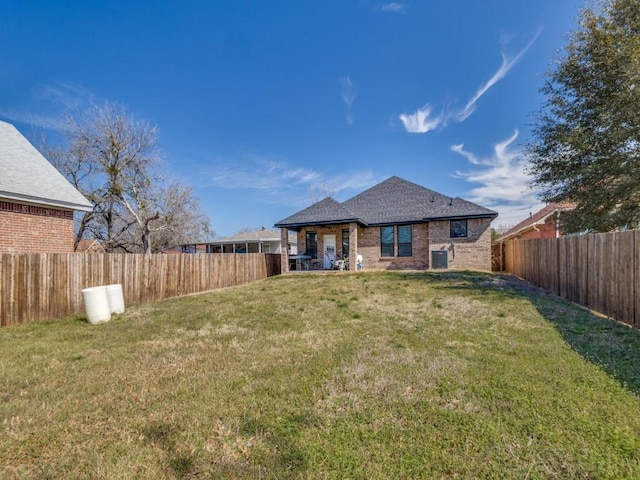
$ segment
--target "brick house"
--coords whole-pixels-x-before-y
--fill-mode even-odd
[[[74,211],[92,211],[93,205],[63,177],[13,125],[0,120],[0,252],[21,253],[41,253],[74,252],[74,228],[73,217]]]
[[[502,241],[510,239],[558,238],[563,235],[561,224],[561,218],[562,212],[574,209],[576,204],[570,203],[550,203],[539,211],[525,219],[504,233],[498,240]]]
[[[337,259],[344,258],[351,265],[361,264],[365,269],[416,269],[445,268],[491,270],[491,240],[490,223],[497,216],[496,212],[460,198],[449,197],[398,177],[394,176],[341,203],[327,198],[274,224],[280,229],[283,240],[287,238],[290,230],[297,231],[298,253],[311,258],[312,265],[318,268],[331,268]],[[289,271],[290,265],[287,252],[282,252],[283,271]]]
[[[100,253],[98,254],[107,253],[103,243],[96,239],[88,239],[86,240],[80,240],[76,248],[76,252],[81,253]]]

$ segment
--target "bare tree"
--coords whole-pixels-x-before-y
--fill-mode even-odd
[[[101,182],[93,186],[91,193],[95,198],[94,214],[100,218],[100,222],[104,227],[103,238],[108,252],[119,248],[129,252],[131,248],[123,238],[134,222],[122,221],[127,217],[122,210],[127,209],[131,214],[140,208],[141,192],[150,187],[153,181],[152,169],[159,161],[159,155],[156,148],[158,137],[157,128],[143,121],[137,121],[126,113],[123,107],[111,103],[95,109],[87,121],[79,121],[69,117],[70,135],[70,151],[79,159],[93,166]],[[140,219],[134,215],[135,221]]]
[[[240,228],[236,231],[234,235],[240,235],[248,233],[257,231],[258,230],[266,228],[264,227],[257,228],[255,227],[245,226]]]
[[[58,145],[52,146],[43,139],[41,150],[44,156],[62,173],[73,186],[81,192],[93,205],[93,210],[89,212],[76,213],[74,216],[75,228],[74,250],[77,250],[78,244],[84,237],[101,238],[102,225],[97,221],[96,207],[102,201],[95,186],[97,170],[95,164],[85,158],[82,151],[74,152],[70,145],[68,149]]]
[[[104,242],[107,251],[146,252],[157,251],[161,243],[173,244],[197,240],[211,232],[209,220],[192,194],[192,189],[177,182],[166,186],[157,172],[161,161],[157,147],[158,137],[157,128],[143,121],[137,121],[120,106],[107,103],[91,112],[87,118],[67,117],[68,143],[63,147],[45,147],[45,153],[57,167],[94,205],[94,210],[81,217],[77,223],[76,248],[81,238],[96,238]],[[158,236],[159,243],[153,239]]]
[[[142,246],[145,252],[158,251],[163,247],[210,240],[214,234],[211,228],[209,218],[203,213],[199,200],[193,196],[192,188],[179,182],[174,182],[158,189],[155,193],[148,208],[155,212],[152,216],[147,214],[141,232]]]

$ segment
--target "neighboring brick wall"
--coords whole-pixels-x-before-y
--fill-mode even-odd
[[[0,252],[17,253],[65,253],[74,251],[74,236],[73,211],[19,204],[8,202],[0,201]]]
[[[545,223],[541,225],[536,225],[535,229],[532,227],[521,234],[512,238],[519,239],[527,239],[550,238],[556,238],[556,220],[557,214],[555,214],[546,219]]]
[[[467,232],[468,236],[464,238],[450,238],[450,221],[436,221],[430,223],[430,241],[432,250],[438,250],[445,249],[449,250],[449,268],[456,269],[491,270],[491,228],[490,230],[491,219],[469,219],[467,222]],[[451,246],[452,242],[454,245],[453,249]]]

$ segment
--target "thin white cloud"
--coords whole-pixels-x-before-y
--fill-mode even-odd
[[[489,80],[480,86],[475,93],[461,109],[455,110],[442,110],[438,115],[431,115],[432,111],[432,107],[427,104],[412,114],[402,113],[399,117],[408,133],[426,133],[439,127],[444,127],[452,121],[461,122],[467,119],[475,110],[478,100],[492,87],[507,75],[509,72],[538,38],[540,31],[538,31],[526,46],[519,51],[514,56],[510,56],[502,51],[502,63],[498,69]]]
[[[531,178],[525,171],[525,166],[520,162],[521,156],[521,150],[511,148],[520,133],[516,129],[512,136],[494,145],[492,155],[486,158],[479,157],[473,153],[465,150],[463,144],[451,146],[451,150],[463,156],[473,165],[479,168],[469,172],[456,171],[456,175],[472,183],[480,185],[469,191],[467,198],[472,201],[495,210],[499,213],[497,224],[506,227],[512,226],[527,217],[529,213],[539,210],[543,205],[538,198],[536,192],[529,187]]]
[[[380,10],[385,12],[398,13],[404,13],[406,8],[406,4],[401,3],[397,2],[389,2],[391,3],[386,3],[380,6]]]
[[[471,163],[475,165],[480,165],[480,162],[474,154],[463,150],[464,146],[463,144],[457,144],[459,145],[455,145],[451,146],[451,150],[465,157]]]
[[[340,79],[342,87],[342,99],[346,106],[346,120],[349,125],[353,124],[353,120],[352,109],[354,103],[357,95],[357,90],[354,86],[349,76]]]
[[[58,131],[62,131],[64,127],[60,120],[60,117],[52,115],[46,115],[38,114],[22,108],[6,108],[0,107],[0,118],[15,123],[21,123],[44,129]]]
[[[235,161],[226,159],[216,162],[215,168],[205,174],[208,178],[207,186],[216,188],[260,190],[264,201],[271,204],[284,205],[299,207],[309,205],[313,199],[310,192],[317,191],[319,187],[335,196],[338,200],[347,198],[355,193],[374,185],[382,180],[368,170],[349,171],[336,175],[332,175],[309,168],[293,167],[281,158],[269,158],[256,155],[245,155]]]
[[[28,103],[33,104],[33,110],[22,107],[0,107],[0,116],[11,121],[28,124],[37,127],[61,132],[65,127],[63,120],[64,114],[76,114],[81,113],[100,101],[97,96],[87,89],[79,85],[70,83],[57,82],[50,84],[41,84],[34,88]]]
[[[533,44],[539,36],[540,32],[539,30],[529,43],[514,56],[510,57],[503,52],[502,53],[502,63],[498,70],[494,74],[486,83],[479,87],[475,94],[468,102],[462,110],[458,112],[457,119],[458,121],[462,121],[472,114],[475,109],[475,106],[478,100],[494,85],[506,76],[513,67]]]
[[[34,96],[38,99],[49,103],[65,110],[77,110],[86,108],[88,106],[94,106],[97,102],[97,96],[91,91],[80,85],[70,83],[59,82],[52,84],[41,84],[35,89]]]

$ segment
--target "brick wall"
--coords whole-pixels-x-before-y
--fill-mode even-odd
[[[435,221],[430,223],[430,241],[432,250],[438,250],[445,249],[449,250],[448,256],[449,260],[449,268],[454,269],[491,270],[491,219],[467,219],[467,237],[450,238],[450,221]]]
[[[552,238],[556,238],[556,220],[557,214],[555,214],[545,220],[544,224],[540,225],[536,225],[535,229],[533,228],[526,230],[521,234],[513,238],[522,239]]]
[[[320,262],[319,267],[323,269],[324,257],[324,239],[325,235],[335,235],[336,243],[336,254],[338,258],[342,258],[343,254],[342,243],[342,230],[350,228],[347,224],[343,225],[321,226],[315,227],[303,228],[298,234],[298,253],[307,253],[306,236],[306,231],[316,232],[318,237],[317,254],[317,260]]]
[[[366,269],[427,269],[429,266],[429,223],[412,224],[412,257],[382,257],[380,243],[380,227],[358,228],[358,253],[363,256],[363,267]],[[398,250],[397,245],[398,238],[396,229],[395,238],[394,255],[397,255]]]
[[[363,256],[363,268],[368,269],[430,269],[431,250],[448,250],[449,268],[454,269],[491,270],[491,233],[490,229],[491,219],[468,219],[467,224],[467,237],[459,238],[451,238],[449,221],[439,221],[412,225],[412,257],[397,257],[397,230],[395,237],[394,257],[382,257],[380,245],[380,227],[357,227],[357,253]],[[346,225],[303,228],[298,234],[298,252],[306,252],[306,231],[315,231],[318,236],[318,257],[321,269],[324,249],[324,236],[332,234],[336,236],[337,255],[342,257],[342,230]]]
[[[65,253],[74,251],[74,236],[73,211],[26,205],[0,201],[0,252],[15,253]]]

